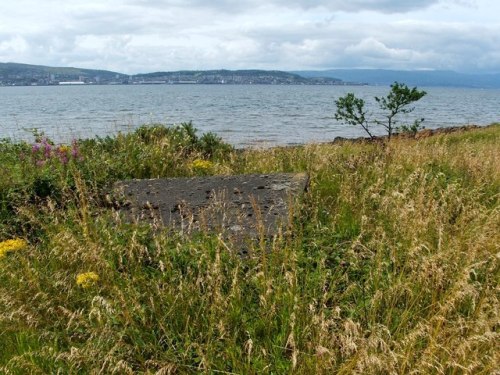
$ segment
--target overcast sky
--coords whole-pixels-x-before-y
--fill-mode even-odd
[[[258,0],[0,0],[0,62],[19,62],[55,66],[69,66],[106,69],[130,74],[144,72],[189,69],[269,69],[290,70],[342,68],[439,69],[467,72],[500,72],[500,0],[494,0]]]

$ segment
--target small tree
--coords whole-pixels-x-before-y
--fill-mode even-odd
[[[401,83],[396,82],[390,86],[391,90],[387,96],[383,97],[375,97],[375,99],[381,109],[388,112],[385,116],[385,121],[375,119],[373,123],[383,126],[386,129],[389,140],[397,127],[397,123],[396,116],[401,113],[407,114],[413,111],[415,107],[409,107],[409,105],[419,100],[426,95],[426,91],[420,91],[415,87],[411,89],[406,85]],[[335,119],[351,125],[360,125],[370,137],[371,139],[375,138],[370,130],[370,123],[366,117],[366,111],[364,108],[365,100],[356,97],[353,93],[349,93],[335,101],[337,108],[335,115]],[[416,120],[412,127],[418,129],[421,123],[425,119]]]
[[[374,138],[369,129],[369,124],[366,118],[366,112],[364,108],[365,102],[363,99],[358,98],[352,93],[348,93],[346,96],[342,97],[335,101],[337,107],[337,111],[334,118],[338,121],[341,121],[351,125],[360,125],[368,134],[372,139]]]

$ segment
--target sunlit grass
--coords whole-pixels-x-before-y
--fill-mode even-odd
[[[498,298],[500,225],[499,194],[500,188],[499,125],[482,129],[415,140],[395,138],[385,145],[369,143],[329,144],[259,150],[235,151],[213,140],[203,143],[187,131],[156,128],[108,139],[78,142],[78,157],[65,161],[55,154],[42,165],[33,159],[31,145],[0,143],[0,160],[4,177],[0,182],[0,244],[15,238],[23,240],[23,251],[9,251],[0,260],[0,373],[12,374],[43,373],[204,373],[391,374],[412,373],[490,374],[499,369],[499,302]],[[247,258],[239,258],[232,244],[216,233],[202,233],[188,237],[125,221],[106,204],[105,188],[118,179],[204,175],[306,171],[310,176],[310,188],[296,208],[290,234],[276,236],[266,248],[257,242]]]

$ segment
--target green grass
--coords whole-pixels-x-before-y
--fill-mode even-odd
[[[56,153],[33,152],[31,144],[0,142],[0,242],[17,237],[28,241],[27,247],[0,257],[0,374],[188,373],[281,374],[401,374],[405,373],[490,374],[499,369],[499,291],[500,193],[499,126],[414,140],[394,138],[389,144],[353,143],[235,151],[211,134],[198,137],[191,126],[142,128],[131,134],[95,140],[83,140],[61,151],[68,161]],[[201,233],[190,237],[124,221],[111,209],[105,208],[105,189],[118,179],[187,176],[199,174],[228,174],[306,171],[310,174],[310,190],[293,209],[295,214],[290,235],[279,235],[269,243],[270,251],[256,242],[247,258],[240,258],[229,243],[215,233]],[[76,284],[77,274],[94,271],[100,279],[87,289]],[[192,166],[197,158],[211,161],[204,171]]]

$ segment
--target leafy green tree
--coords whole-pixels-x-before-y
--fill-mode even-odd
[[[366,131],[369,136],[373,139],[374,137],[370,131],[369,126],[370,126],[366,118],[366,111],[364,108],[365,102],[362,98],[358,98],[352,93],[348,93],[346,96],[342,97],[335,101],[337,108],[335,118],[337,121],[341,121],[351,125],[359,125]]]
[[[389,140],[395,131],[399,129],[396,127],[397,121],[396,116],[399,114],[406,114],[411,113],[414,109],[411,104],[418,101],[427,94],[425,91],[420,91],[415,87],[410,89],[407,85],[398,82],[394,82],[388,95],[384,97],[374,97],[380,108],[380,109],[387,113],[384,121],[375,119],[371,123],[367,119],[364,100],[356,97],[353,93],[349,93],[335,101],[337,108],[335,115],[335,119],[351,125],[360,125],[373,140],[374,136],[370,129],[372,123],[382,126],[386,129]],[[423,118],[414,122],[411,128],[417,130],[424,120]],[[402,126],[403,130],[409,128]]]

